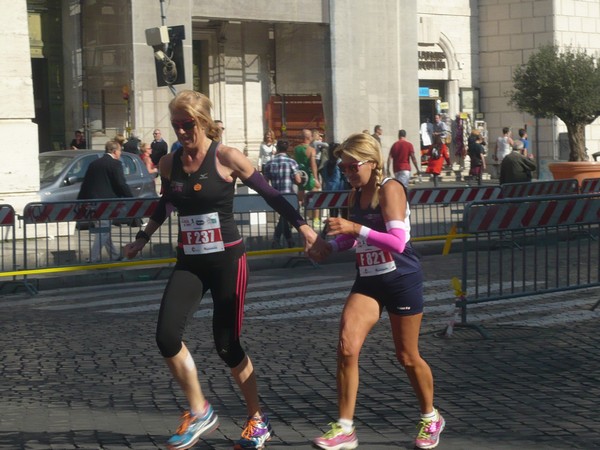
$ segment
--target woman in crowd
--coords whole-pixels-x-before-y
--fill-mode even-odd
[[[143,141],[140,145],[140,157],[144,163],[147,169],[150,174],[154,174],[158,172],[158,168],[154,166],[150,156],[152,151],[151,145]]]
[[[272,130],[268,130],[264,135],[263,141],[260,145],[258,165],[258,169],[262,172],[263,169],[266,164],[271,161],[273,157],[276,153],[276,144],[275,135]]]
[[[235,449],[262,448],[273,432],[269,421],[260,409],[255,372],[251,360],[242,347],[240,339],[248,274],[244,245],[233,217],[234,190],[238,179],[264,197],[270,206],[296,227],[305,240],[307,251],[316,241],[321,245],[325,244],[280,193],[272,188],[238,149],[225,146],[218,143],[219,131],[210,114],[212,105],[207,97],[198,92],[186,90],[179,93],[169,104],[171,123],[183,147],[161,158],[159,168],[163,189],[163,193],[158,206],[145,229],[136,235],[136,240],[125,247],[126,256],[131,259],[141,250],[164,221],[173,207],[179,212],[179,232],[176,264],[163,294],[158,320],[156,338],[159,349],[171,372],[186,396],[190,409],[182,415],[181,425],[167,443],[170,449],[189,449],[203,435],[218,427],[217,415],[201,390],[197,369],[191,354],[182,340],[187,319],[191,317],[207,290],[211,290],[213,301],[213,337],[218,355],[228,366],[246,402],[247,416],[241,438],[235,445]]]
[[[418,346],[419,334],[423,312],[423,277],[419,259],[410,245],[409,207],[406,190],[398,180],[383,177],[383,166],[378,142],[366,133],[351,135],[336,151],[341,158],[340,167],[353,187],[349,198],[350,214],[349,219],[331,218],[327,220],[328,235],[336,237],[321,251],[316,246],[309,254],[319,262],[331,252],[341,251],[356,247],[357,274],[342,313],[338,344],[337,381],[339,418],[323,436],[314,439],[313,443],[317,448],[329,450],[353,449],[359,446],[353,423],[359,380],[359,354],[369,332],[377,323],[384,308],[388,311],[397,358],[407,374],[420,406],[421,418],[415,444],[417,448],[426,449],[437,447],[445,422],[433,404],[433,378],[430,368],[420,355]]]
[[[444,161],[449,168],[450,164],[450,158],[447,146],[443,141],[440,135],[434,135],[433,142],[428,154],[426,173],[432,174],[433,178],[433,183],[436,188],[438,185],[438,178],[441,173]]]

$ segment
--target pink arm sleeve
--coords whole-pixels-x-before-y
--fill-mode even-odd
[[[405,229],[393,227],[388,229],[387,233],[376,231],[362,225],[360,232],[360,235],[367,239],[366,240],[367,244],[378,247],[383,250],[397,253],[401,253],[405,250],[406,244],[409,238]]]

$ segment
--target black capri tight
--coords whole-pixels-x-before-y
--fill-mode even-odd
[[[194,315],[204,294],[210,289],[213,300],[213,337],[218,354],[231,369],[241,363],[246,355],[240,344],[240,336],[242,323],[248,271],[245,252],[237,257],[235,249],[228,248],[218,258],[190,257],[180,255],[163,295],[157,324],[156,339],[160,351],[163,357],[169,358],[178,354],[182,347],[182,339],[186,324]]]

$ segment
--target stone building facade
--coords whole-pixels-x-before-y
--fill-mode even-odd
[[[183,51],[185,84],[176,85],[175,89],[193,88],[205,92],[214,104],[214,117],[225,121],[225,143],[246,150],[254,160],[267,122],[267,106],[272,95],[320,95],[324,119],[317,123],[307,119],[306,126],[323,128],[327,139],[342,140],[351,133],[382,125],[385,157],[400,128],[407,129],[409,139],[417,144],[420,118],[441,111],[451,118],[462,112],[485,121],[491,140],[506,126],[516,129],[526,126],[538,160],[564,159],[563,127],[557,120],[537,120],[514,110],[506,101],[512,73],[539,45],[551,42],[582,47],[596,53],[600,46],[600,3],[596,0],[387,0],[255,0],[250,9],[246,0],[215,2],[204,0],[59,0],[17,0],[6,4],[7,24],[0,32],[0,46],[15,64],[4,65],[0,85],[0,132],[19,145],[19,157],[4,165],[0,183],[0,198],[11,204],[34,197],[37,187],[36,159],[39,152],[65,147],[76,129],[84,127],[90,144],[99,149],[114,134],[134,131],[144,140],[150,140],[153,128],[161,128],[168,143],[176,139],[169,125],[167,106],[173,94],[168,87],[158,87],[153,49],[146,43],[146,28],[183,25],[184,29]],[[599,150],[600,128],[595,124],[587,128],[587,145],[591,153]]]

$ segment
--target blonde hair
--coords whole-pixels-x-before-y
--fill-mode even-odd
[[[169,109],[171,116],[177,111],[183,111],[195,120],[197,125],[205,130],[205,134],[211,139],[216,141],[220,139],[220,133],[218,128],[211,116],[212,103],[209,98],[202,93],[190,90],[183,90],[176,95],[169,103]]]
[[[375,179],[376,188],[370,204],[371,208],[376,208],[379,204],[379,190],[384,177],[383,174],[383,163],[380,149],[380,145],[378,141],[370,135],[366,133],[357,133],[348,137],[335,151],[335,156],[339,158],[343,155],[353,158],[358,161],[369,161],[375,164],[373,171],[373,175]],[[349,204],[353,203],[355,196],[356,189],[353,187],[349,197]]]

